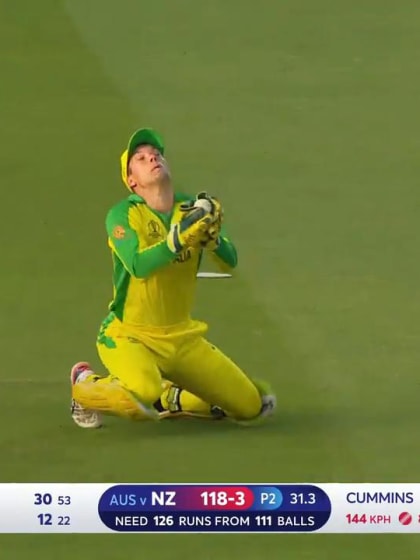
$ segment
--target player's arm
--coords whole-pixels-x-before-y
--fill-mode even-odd
[[[238,257],[236,247],[227,235],[226,231],[223,225],[222,225],[218,242],[218,246],[211,252],[219,266],[223,270],[228,270],[232,269],[236,267],[238,262]]]
[[[163,240],[151,246],[141,248],[141,241],[136,231],[131,227],[129,217],[129,207],[125,208],[121,208],[115,207],[109,212],[106,219],[106,227],[109,238],[109,242],[112,249],[121,261],[129,273],[136,278],[146,278],[152,275],[159,269],[173,262],[177,255],[172,252],[169,247],[166,239]]]
[[[209,205],[208,211],[213,218],[212,222],[207,229],[206,241],[202,246],[211,252],[220,268],[223,270],[229,270],[236,267],[238,260],[237,251],[233,243],[229,238],[222,222],[223,216],[223,210],[220,201],[203,190],[196,197],[195,201],[191,201],[190,204],[203,207],[203,201]]]

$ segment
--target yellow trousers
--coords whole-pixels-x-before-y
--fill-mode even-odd
[[[109,377],[99,379],[96,383],[107,383],[115,381],[132,393],[146,406],[151,407],[162,395],[162,379],[169,380],[209,404],[220,407],[229,415],[239,420],[256,418],[261,408],[261,397],[255,385],[239,367],[216,347],[206,340],[203,336],[207,329],[207,324],[197,321],[190,321],[185,324],[167,328],[145,329],[134,328],[121,323],[116,317],[103,326],[98,338],[97,349],[101,360],[109,373]]]

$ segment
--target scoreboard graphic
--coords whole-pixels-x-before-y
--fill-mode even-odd
[[[27,484],[0,484],[0,533],[242,533],[420,533],[420,484],[241,484],[44,484],[31,483]]]

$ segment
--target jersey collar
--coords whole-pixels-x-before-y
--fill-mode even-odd
[[[132,202],[138,202],[136,203],[146,204],[144,198],[137,194],[133,193],[128,196],[128,200]],[[188,197],[180,193],[175,192],[174,196],[175,202],[176,203],[180,202],[184,202]]]
[[[132,202],[145,203],[144,198],[134,193],[133,193],[128,196],[128,200]]]

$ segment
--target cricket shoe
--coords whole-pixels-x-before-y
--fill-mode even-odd
[[[262,407],[259,415],[261,418],[266,417],[273,415],[275,410],[277,406],[277,400],[275,395],[265,395],[263,396],[262,397]]]
[[[264,418],[273,415],[277,406],[277,401],[276,397],[273,392],[271,386],[266,382],[259,380],[253,380],[253,381],[259,392],[261,396],[262,405],[260,411],[259,418]]]
[[[95,411],[86,409],[72,398],[71,403],[71,415],[74,422],[81,428],[100,428],[102,425],[101,415]],[[72,387],[76,384],[85,380],[89,376],[94,374],[89,363],[85,362],[79,362],[73,366],[70,374],[70,378]]]

